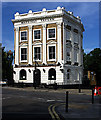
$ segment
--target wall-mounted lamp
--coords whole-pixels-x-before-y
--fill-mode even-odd
[[[15,63],[15,67],[18,67],[17,63],[16,65]]]
[[[28,64],[29,68],[31,65],[32,64]]]
[[[15,73],[17,72],[13,71],[14,74],[17,74]]]
[[[65,71],[62,69],[59,70],[63,73]]]
[[[45,63],[42,64],[45,65]]]
[[[45,69],[43,69],[44,74],[45,73]]]
[[[28,70],[31,74],[31,70],[29,69]]]
[[[59,67],[61,65],[59,61],[57,64]]]
[[[62,68],[62,66],[59,67]]]

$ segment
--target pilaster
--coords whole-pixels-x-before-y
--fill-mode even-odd
[[[46,64],[46,53],[47,55],[46,50],[46,24],[43,24],[43,63]]]
[[[15,52],[15,64],[18,65],[19,65],[19,27],[15,27],[16,33],[16,39]]]
[[[71,41],[72,47],[72,49],[71,54],[72,52],[71,57],[71,61],[73,65],[75,61],[74,60],[74,53],[75,55],[74,50],[74,37],[73,28],[71,26],[71,37],[72,43]]]
[[[57,35],[58,47],[58,62],[60,62],[61,64],[62,56],[63,53],[62,53],[61,40],[61,22],[58,22],[57,25]]]
[[[66,43],[66,25],[67,24],[63,23],[63,55],[64,63],[66,63],[66,46],[67,48]]]
[[[28,26],[29,30],[29,64],[32,65],[32,26],[30,26],[32,25]]]

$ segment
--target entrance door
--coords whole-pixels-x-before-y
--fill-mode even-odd
[[[33,71],[33,75],[34,85],[36,86],[40,85],[41,81],[41,73],[39,69],[37,69]]]

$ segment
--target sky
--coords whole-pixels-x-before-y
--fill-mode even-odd
[[[24,13],[28,13],[29,10],[32,10],[33,12],[40,11],[44,8],[46,8],[48,10],[56,9],[58,6],[63,7],[65,7],[65,10],[68,11],[72,11],[75,17],[76,16],[80,16],[85,30],[83,34],[83,48],[85,53],[88,53],[95,48],[99,48],[99,2],[2,2],[2,42],[4,47],[5,45],[5,49],[6,51],[11,50],[13,51],[14,49],[14,27],[12,22],[11,19],[14,19],[14,14],[17,12],[21,13],[20,14]]]

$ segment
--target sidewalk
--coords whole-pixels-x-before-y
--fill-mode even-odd
[[[67,105],[63,104],[57,107],[57,112],[66,120],[101,120],[101,103],[99,103],[99,99],[101,99],[101,95],[99,98],[98,95],[95,99],[95,103],[94,104],[90,103],[69,103],[68,112],[66,112],[66,106]]]
[[[81,89],[81,93],[79,93],[79,90],[77,89],[60,89],[60,88],[56,90],[52,89],[47,89],[49,88],[45,89],[47,88],[36,88],[36,89],[33,87],[23,87],[25,88],[11,87],[6,86],[2,88],[4,88],[13,89],[27,91],[34,91],[47,92],[54,92],[58,93],[59,92],[63,93],[67,91],[69,92],[69,94],[81,94],[88,95],[92,95],[92,91],[89,89]]]

